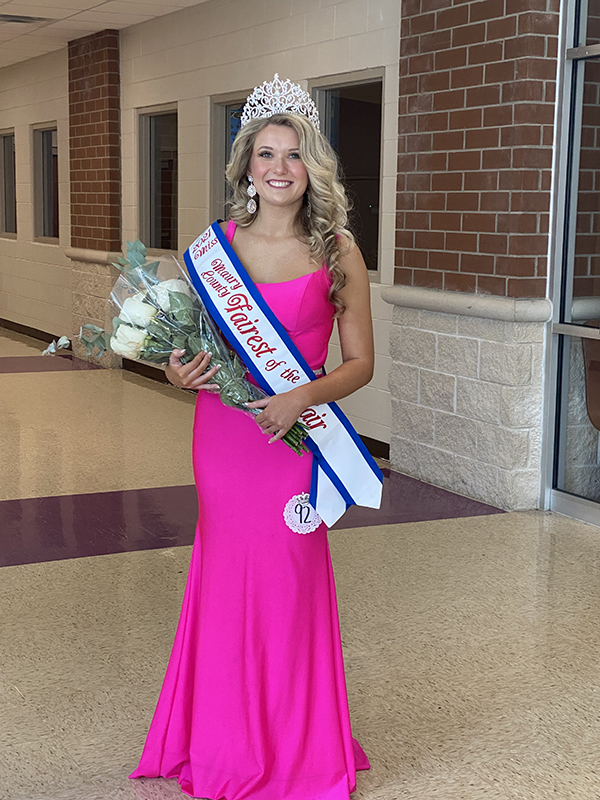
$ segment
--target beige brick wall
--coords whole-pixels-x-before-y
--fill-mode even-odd
[[[213,0],[124,29],[121,34],[122,241],[138,238],[138,117],[140,110],[167,107],[177,108],[179,132],[179,252],[183,251],[210,221],[211,173],[211,97],[232,94],[242,96],[276,72],[305,84],[322,77],[378,68],[384,72],[383,176],[380,227],[381,281],[372,285],[376,354],[375,376],[370,385],[342,403],[360,433],[385,442],[390,439],[391,407],[388,378],[391,362],[388,345],[392,309],[380,299],[382,289],[393,283],[398,127],[398,76],[400,9],[399,0],[267,0],[258,4],[250,0]],[[76,279],[75,293],[81,293],[81,273],[63,253],[70,244],[69,214],[67,49],[0,70],[0,129],[16,129],[18,201],[18,240],[0,239],[0,316],[56,334],[70,334],[81,318],[71,321],[72,276]],[[60,199],[60,245],[33,243],[30,125],[51,120],[58,120]],[[340,362],[339,344],[334,337],[328,369]]]
[[[0,70],[0,131],[14,130],[16,151],[17,239],[0,235],[0,317],[55,334],[71,333],[71,262],[64,256],[64,248],[68,246],[70,234],[69,215],[67,51],[61,50]],[[58,136],[59,201],[59,244],[34,242],[32,126],[56,121]]]
[[[381,221],[381,283],[372,284],[377,369],[371,384],[341,403],[360,433],[389,443],[391,407],[387,377],[391,362],[388,349],[391,309],[381,299],[381,288],[393,283],[398,104],[399,0],[355,0],[316,3],[311,0],[271,0],[258,6],[246,0],[213,1],[123,30],[121,39],[123,208],[123,239],[138,237],[138,110],[171,106],[177,109],[179,130],[179,174],[180,178],[179,251],[183,251],[210,221],[210,149],[211,97],[223,95],[245,96],[256,85],[278,73],[306,85],[312,79],[378,67],[384,69],[384,134]],[[339,344],[334,336],[327,368],[332,369],[340,360]]]

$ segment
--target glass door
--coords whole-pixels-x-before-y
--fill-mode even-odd
[[[555,434],[551,502],[552,509],[600,525],[600,36],[600,0],[580,4],[569,23],[571,47],[567,50],[564,70],[564,113],[561,121],[564,133],[562,177],[557,182],[558,192],[562,194],[562,228],[559,232],[560,252],[557,257],[560,267],[554,293],[555,319],[553,325],[556,380]]]

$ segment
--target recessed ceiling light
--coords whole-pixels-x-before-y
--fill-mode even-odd
[[[6,14],[0,14],[0,23],[6,22],[13,23],[28,24],[36,22],[49,21],[51,20],[47,18],[29,16]]]

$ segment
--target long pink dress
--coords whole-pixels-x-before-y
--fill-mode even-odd
[[[282,442],[270,444],[251,417],[221,404],[218,396],[201,391],[198,395],[194,427],[193,460],[199,499],[199,519],[179,624],[167,672],[139,766],[130,777],[177,777],[183,791],[191,796],[221,800],[347,800],[356,787],[356,770],[369,768],[368,758],[351,734],[334,582],[325,524],[310,534],[296,534],[284,523],[283,510],[290,497],[310,490],[311,455],[298,456]],[[323,366],[332,329],[333,306],[328,302],[329,277],[324,269],[287,282],[259,285],[259,289],[313,370]]]

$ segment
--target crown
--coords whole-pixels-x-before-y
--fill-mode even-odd
[[[281,81],[277,72],[272,82],[265,81],[262,85],[255,88],[252,94],[248,96],[241,115],[241,128],[253,119],[266,118],[280,113],[297,114],[305,116],[319,130],[319,114],[316,106],[310,95],[297,84],[293,83],[288,79]]]

